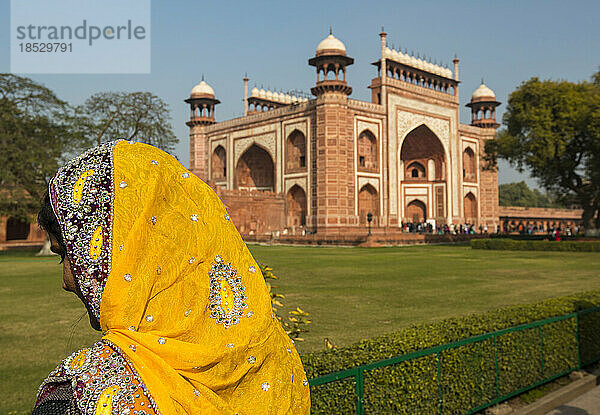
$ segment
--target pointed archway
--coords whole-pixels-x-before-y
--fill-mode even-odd
[[[244,190],[274,191],[274,165],[273,160],[268,152],[264,149],[254,144],[246,150],[239,159],[236,166],[235,175],[235,188]]]
[[[223,146],[219,145],[213,152],[211,159],[211,163],[212,177],[213,180],[220,180],[226,178],[226,152]]]
[[[466,182],[477,182],[477,177],[476,160],[474,152],[471,148],[467,147],[463,152],[463,180]]]
[[[296,129],[286,138],[286,162],[285,166],[288,173],[290,172],[305,171],[306,169],[306,139],[303,133]]]
[[[439,181],[445,179],[445,153],[444,148],[440,140],[435,133],[424,124],[422,124],[410,132],[403,141],[400,152],[400,157],[404,165],[404,170],[403,175],[404,180],[420,180]],[[423,174],[423,176],[413,177],[413,167],[415,162],[427,169]]]
[[[293,185],[286,194],[287,214],[287,227],[297,226],[306,226],[307,203],[305,191],[298,185]]]
[[[473,224],[477,223],[477,202],[476,198],[472,192],[469,192],[464,198],[464,211],[465,221],[468,223]]]
[[[373,223],[376,223],[376,219],[379,215],[379,199],[377,190],[370,184],[366,184],[360,189],[358,197],[358,202],[359,224],[367,224],[367,216],[370,212],[373,216]]]
[[[358,151],[358,171],[377,172],[378,170],[378,150],[377,141],[374,135],[367,129],[360,133],[357,141]]]
[[[407,205],[406,210],[406,218],[408,222],[416,223],[420,223],[424,222],[427,218],[427,211],[425,203],[419,200],[413,200]]]

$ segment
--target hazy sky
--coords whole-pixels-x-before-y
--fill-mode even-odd
[[[388,35],[388,44],[407,49],[450,65],[455,52],[459,58],[461,122],[470,123],[470,111],[464,107],[483,77],[503,105],[498,110],[501,118],[508,96],[521,82],[534,76],[575,81],[588,79],[600,64],[599,1],[400,1],[257,1],[251,2],[152,0],[152,68],[150,75],[36,75],[30,76],[55,91],[59,97],[75,104],[81,103],[91,94],[101,91],[150,91],[164,99],[170,106],[174,131],[179,139],[176,154],[185,165],[189,163],[188,106],[183,101],[203,75],[221,101],[216,110],[217,120],[225,120],[242,114],[243,76],[248,73],[250,85],[286,91],[294,89],[309,91],[315,80],[314,70],[306,63],[332,25],[334,35],[345,43],[349,55],[355,59],[347,74],[349,84],[353,87],[352,98],[370,100],[369,82],[376,74],[376,68],[369,64],[379,57],[379,33],[383,24]],[[0,17],[0,72],[10,71],[9,53],[10,1],[1,0]],[[527,179],[530,185],[536,184],[504,163],[500,164],[499,183]]]

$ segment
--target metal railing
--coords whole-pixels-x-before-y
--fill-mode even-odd
[[[491,339],[493,343],[494,355],[495,397],[481,405],[470,408],[464,408],[463,414],[470,415],[517,395],[600,360],[600,353],[582,361],[580,331],[580,318],[590,313],[600,312],[600,306],[572,313],[537,321],[492,332],[457,341],[362,365],[314,378],[308,381],[311,387],[315,387],[350,378],[354,378],[355,388],[355,403],[356,413],[360,415],[365,414],[365,386],[364,377],[366,372],[429,356],[435,356],[436,362],[437,396],[440,415],[444,413],[444,404],[442,370],[442,352]],[[511,333],[516,333],[537,328],[539,337],[539,361],[541,368],[541,378],[524,387],[502,394],[500,390],[499,348],[497,339],[501,336]],[[574,319],[575,328],[574,339],[577,350],[576,362],[570,367],[560,372],[549,375],[545,373],[545,359],[551,357],[544,354],[544,332],[543,327],[553,323],[569,320]],[[600,325],[594,329],[600,333]],[[600,345],[596,345],[596,349],[600,352]]]

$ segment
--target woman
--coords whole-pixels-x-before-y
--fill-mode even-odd
[[[77,294],[86,306],[92,326],[104,334],[100,342],[74,353],[62,362],[40,386],[34,414],[56,413],[83,414],[309,414],[310,401],[308,384],[298,353],[272,312],[269,294],[259,268],[231,221],[223,205],[211,188],[189,172],[171,156],[149,145],[119,141],[92,148],[60,169],[50,183],[46,205],[39,214],[39,222],[48,233],[54,250],[64,258],[63,287]]]

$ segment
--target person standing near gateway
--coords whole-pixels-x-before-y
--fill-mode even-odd
[[[119,141],[102,145],[86,152],[63,167],[50,182],[49,191],[39,215],[39,223],[49,234],[53,250],[63,258],[63,288],[76,294],[85,304],[92,327],[104,331],[101,341],[66,358],[43,382],[39,389],[34,414],[308,414],[310,410],[309,386],[298,353],[273,313],[269,294],[260,270],[229,217],[222,203],[210,187],[189,172],[171,156],[149,145]]]

